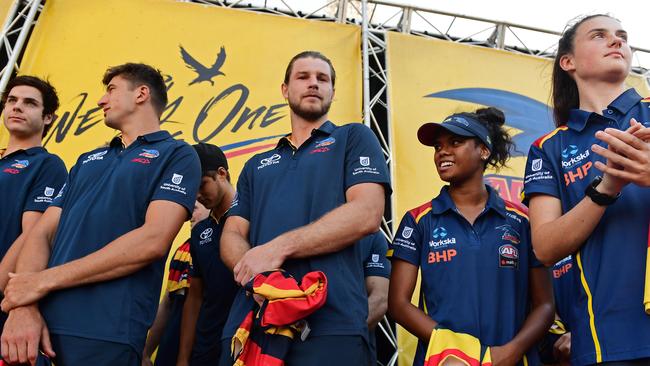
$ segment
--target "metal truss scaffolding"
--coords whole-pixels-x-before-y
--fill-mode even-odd
[[[297,18],[357,25],[362,27],[363,95],[363,120],[376,134],[381,144],[387,163],[392,170],[391,144],[389,122],[389,102],[387,94],[386,46],[385,37],[386,32],[398,32],[412,35],[506,50],[512,52],[548,58],[554,57],[560,33],[523,25],[440,11],[383,0],[231,0],[176,0],[180,2],[196,3]],[[0,91],[4,91],[9,78],[19,70],[18,66],[25,44],[46,0],[5,0],[12,3],[0,34]],[[395,334],[394,323],[385,317],[380,323],[376,334],[384,336],[377,339],[378,361],[380,365],[396,365],[399,350]],[[635,52],[632,71],[650,79],[650,49],[633,48]],[[391,215],[392,202],[387,202],[386,215],[382,223],[382,229],[388,240],[392,240],[394,227]]]
[[[12,2],[3,25],[0,31],[0,62],[3,67],[0,71],[0,91],[4,91],[6,85],[14,71],[19,71],[18,64],[19,57],[21,56],[26,42],[33,26],[35,24],[37,15],[42,9],[41,0],[32,0],[28,1],[14,0],[8,0]]]

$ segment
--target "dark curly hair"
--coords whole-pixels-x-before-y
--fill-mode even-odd
[[[492,143],[492,147],[489,158],[485,161],[485,168],[490,166],[497,170],[506,166],[506,163],[514,149],[514,144],[511,137],[504,128],[505,120],[505,115],[501,110],[492,107],[478,109],[473,113],[463,113],[472,118],[477,120],[488,129],[490,139]],[[482,142],[476,137],[477,144]]]

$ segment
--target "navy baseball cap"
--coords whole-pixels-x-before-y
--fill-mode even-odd
[[[193,145],[193,147],[197,153],[201,164],[202,175],[206,175],[207,171],[215,171],[222,167],[228,171],[228,164],[226,156],[220,148],[214,145],[205,143],[198,143],[200,144]]]
[[[480,122],[474,118],[466,114],[461,113],[448,116],[442,123],[425,123],[419,128],[417,133],[418,139],[423,145],[429,146],[433,146],[436,137],[443,129],[457,135],[468,137],[475,137],[485,144],[489,150],[492,150],[492,143],[490,138],[488,129]]]

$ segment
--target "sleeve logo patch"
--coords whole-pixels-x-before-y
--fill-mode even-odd
[[[174,173],[172,179],[171,178],[172,183],[177,184],[177,185],[181,183],[183,178],[183,175],[178,174]]]
[[[410,238],[413,232],[413,228],[406,226],[403,229],[402,233],[402,237],[406,239]]]
[[[368,157],[361,156],[360,158],[360,162],[361,166],[362,166],[366,167],[370,165],[370,158]]]

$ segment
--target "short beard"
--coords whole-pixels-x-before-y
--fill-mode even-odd
[[[301,109],[300,104],[294,104],[289,100],[289,107],[293,113],[307,121],[311,122],[315,122],[328,113],[331,106],[332,101],[330,99],[329,103],[323,103],[321,108],[318,110],[307,110]]]

